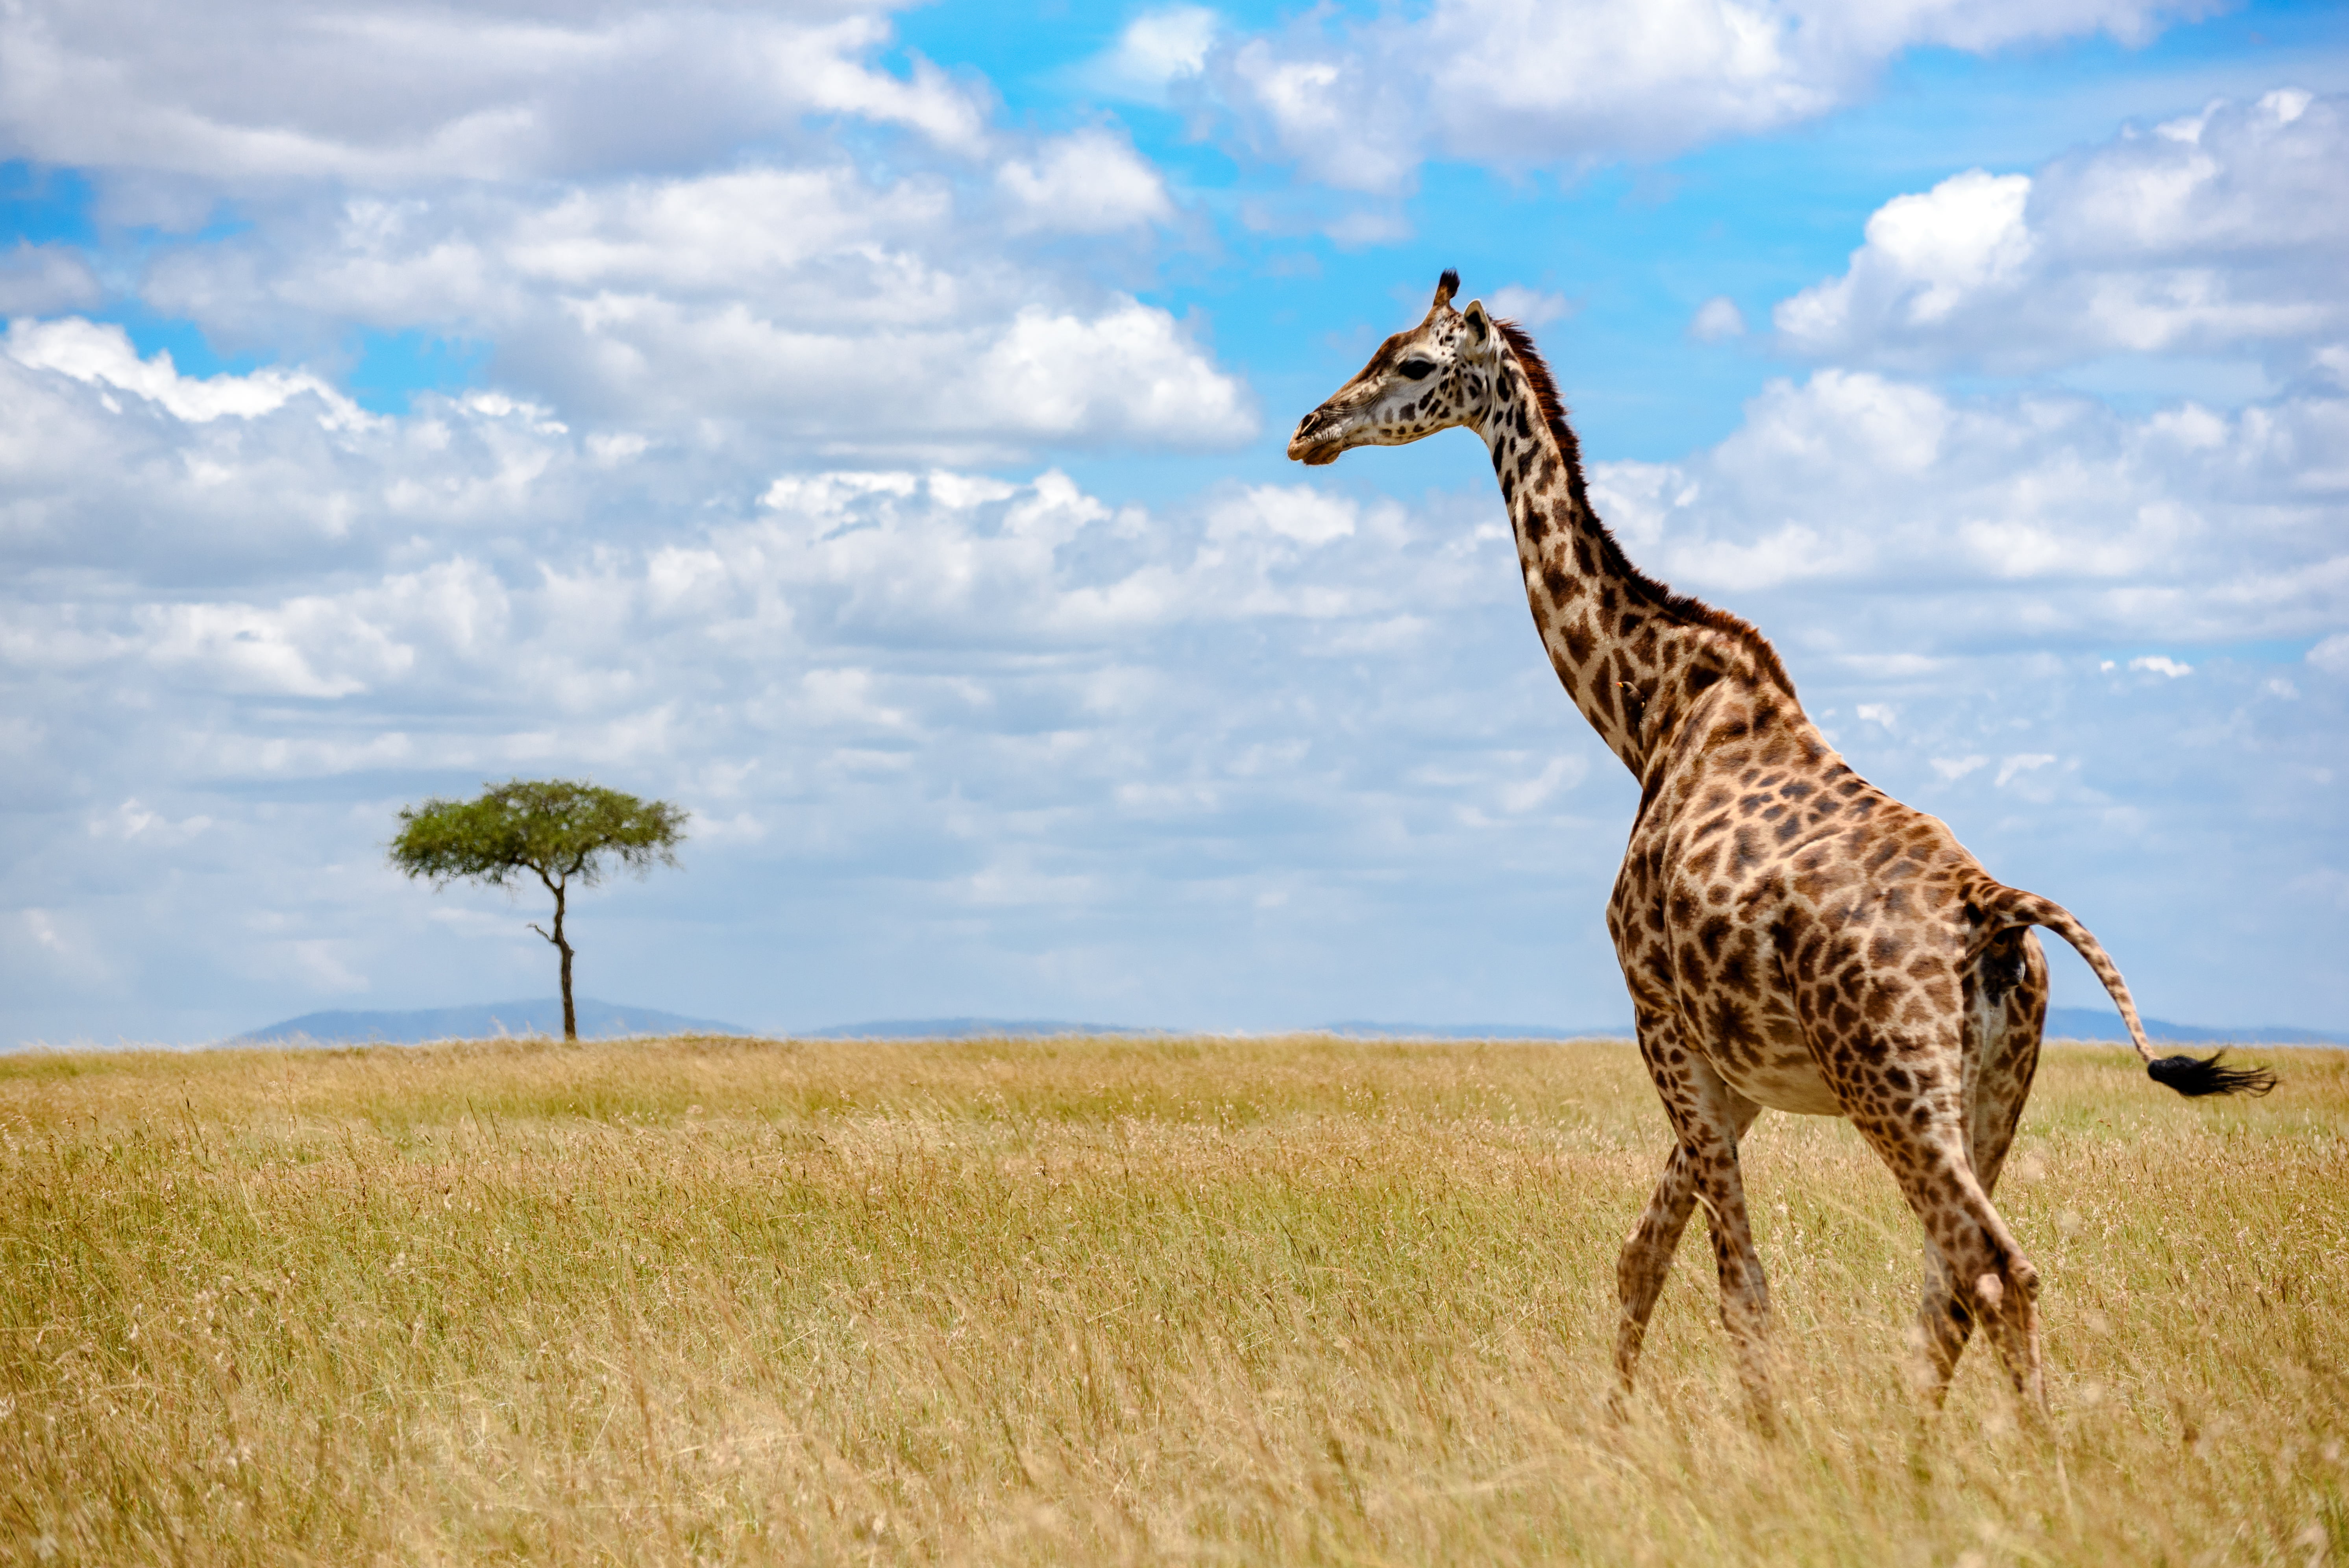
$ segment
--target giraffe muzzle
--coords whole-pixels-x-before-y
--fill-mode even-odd
[[[1323,466],[1334,461],[1344,449],[1340,441],[1332,437],[1328,428],[1332,422],[1331,410],[1327,406],[1313,411],[1301,420],[1287,449],[1287,457],[1311,466]]]

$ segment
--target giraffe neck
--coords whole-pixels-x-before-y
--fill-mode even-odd
[[[1554,430],[1529,377],[1515,352],[1505,352],[1491,410],[1481,426],[1509,512],[1533,617],[1557,674],[1574,702],[1607,746],[1641,779],[1694,696],[1740,662],[1723,658],[1718,613],[1676,597],[1632,568],[1588,503],[1574,433],[1560,418]]]

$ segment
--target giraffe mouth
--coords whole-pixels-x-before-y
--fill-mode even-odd
[[[1310,466],[1323,466],[1335,461],[1345,449],[1342,441],[1332,438],[1325,428],[1328,422],[1327,410],[1318,410],[1302,420],[1287,449],[1287,457]]]

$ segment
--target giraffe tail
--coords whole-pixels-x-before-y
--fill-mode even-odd
[[[2095,937],[2064,908],[2044,897],[2012,888],[1992,887],[1975,902],[1983,916],[1975,938],[1977,950],[2002,931],[2019,926],[2041,926],[2062,937],[2088,965],[2113,999],[2153,1080],[2188,1097],[2244,1093],[2265,1095],[2276,1086],[2276,1076],[2264,1067],[2237,1068],[2223,1065],[2223,1050],[2203,1058],[2184,1055],[2156,1057],[2128,988],[2118,969]]]

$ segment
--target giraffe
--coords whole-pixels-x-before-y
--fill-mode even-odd
[[[1640,798],[1606,920],[1633,1004],[1639,1047],[1675,1139],[1661,1179],[1619,1258],[1618,1398],[1630,1389],[1643,1337],[1682,1233],[1698,1203],[1708,1213],[1721,1291],[1721,1315],[1757,1418],[1770,1422],[1769,1301],[1740,1174],[1738,1143],[1762,1109],[1847,1118],[1891,1172],[1925,1233],[1924,1285],[1913,1340],[1919,1392],[1939,1408],[1974,1326],[1982,1324],[2025,1409],[2045,1411],[2037,1309],[2038,1274],[1991,1200],[2035,1073],[2047,995],[2047,966],[2032,926],[2051,930],[2080,953],[2114,999],[2152,1078],[2187,1096],[2268,1091],[2271,1073],[2191,1057],[2156,1057],[2122,975],[2092,934],[2058,904],[1992,878],[1942,822],[1868,785],[1824,740],[1772,645],[1745,620],[1671,591],[1633,566],[1593,510],[1552,376],[1526,333],[1474,302],[1454,310],[1457,273],[1446,270],[1423,322],[1385,340],[1361,372],[1298,425],[1288,456],[1318,466],[1359,445],[1403,445],[1458,425],[1485,439],[1511,521],[1530,609],[1551,665],[1576,707],[1640,784]]]

